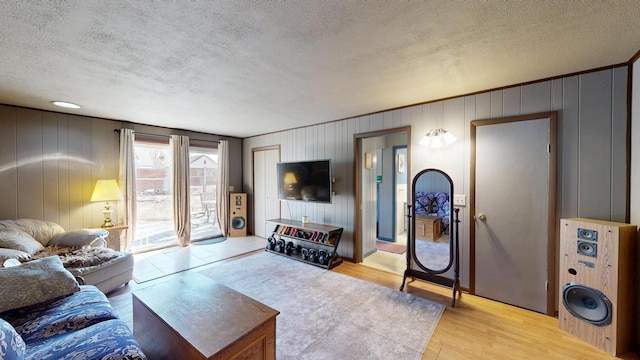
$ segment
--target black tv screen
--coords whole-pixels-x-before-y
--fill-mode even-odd
[[[278,198],[282,200],[296,200],[310,202],[331,203],[332,187],[332,179],[331,164],[330,160],[316,160],[317,161],[282,162],[277,164],[278,188]]]

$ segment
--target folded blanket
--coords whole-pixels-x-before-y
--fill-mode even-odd
[[[28,259],[20,259],[24,262],[55,255],[59,256],[65,268],[75,268],[99,265],[114,258],[118,257],[120,253],[110,248],[99,248],[86,246],[82,247],[70,247],[53,245],[46,247],[42,250],[36,253]]]

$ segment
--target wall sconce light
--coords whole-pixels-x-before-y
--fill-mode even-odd
[[[418,144],[432,148],[437,148],[441,147],[446,146],[456,141],[456,137],[449,132],[442,128],[431,129]]]
[[[373,167],[373,154],[369,152],[365,152],[364,155],[364,168],[367,169],[372,169]]]
[[[90,200],[92,202],[105,201],[103,213],[105,219],[102,227],[106,228],[115,226],[114,225],[111,219],[111,216],[113,212],[110,207],[109,201],[114,201],[123,200],[124,198],[115,179],[110,180],[98,180],[94,189],[92,196]]]

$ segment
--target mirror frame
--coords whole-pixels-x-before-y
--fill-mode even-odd
[[[435,275],[442,274],[448,271],[452,268],[454,261],[454,235],[453,208],[452,204],[453,198],[453,182],[449,175],[438,169],[429,168],[421,171],[413,178],[412,185],[412,190],[411,205],[413,208],[413,215],[410,221],[411,230],[410,239],[410,251],[407,252],[411,254],[411,258],[418,267],[427,273]],[[423,264],[417,257],[415,249],[416,240],[415,221],[416,217],[415,213],[416,193],[416,185],[421,176],[426,173],[436,173],[442,175],[449,183],[449,200],[450,204],[449,217],[449,260],[447,265],[441,269],[432,269]],[[408,260],[409,266],[412,264]]]
[[[412,203],[407,205],[407,217],[410,223],[407,246],[406,269],[404,273],[400,291],[403,291],[405,286],[407,277],[416,278],[446,286],[451,286],[452,292],[452,300],[451,304],[454,308],[456,303],[456,297],[461,297],[461,290],[459,280],[459,212],[460,209],[452,206],[452,198],[454,194],[453,182],[449,175],[438,169],[429,168],[421,171],[413,178],[412,185],[412,194],[411,199]],[[450,260],[448,266],[442,270],[432,270],[424,266],[415,256],[415,217],[412,210],[415,205],[415,185],[420,176],[429,171],[441,173],[449,181],[450,189],[450,209],[449,213],[450,221],[450,229],[449,233],[450,241]],[[453,278],[443,276],[439,275],[448,271],[453,268]],[[412,259],[421,270],[416,269],[412,269]]]

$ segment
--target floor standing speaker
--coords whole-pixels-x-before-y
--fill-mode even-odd
[[[247,193],[230,193],[230,222],[229,233],[231,237],[241,237],[247,235]]]
[[[638,227],[634,225],[579,218],[561,220],[560,240],[559,279],[560,290],[559,303],[559,325],[562,330],[615,356],[630,350],[634,341],[635,305],[633,282],[635,270],[634,265],[636,231]]]

